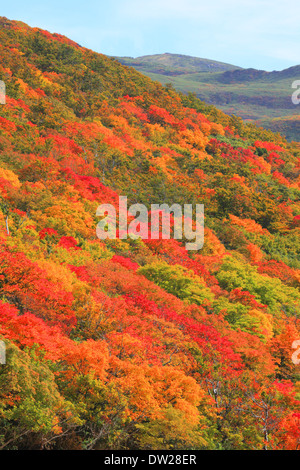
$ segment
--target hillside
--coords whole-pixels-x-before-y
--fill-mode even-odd
[[[291,101],[292,90],[291,86],[294,80],[298,79],[300,75],[300,65],[280,71],[267,72],[262,70],[246,69],[231,65],[208,60],[173,54],[156,55],[134,58],[115,57],[122,64],[133,67],[150,78],[164,84],[171,83],[175,89],[185,94],[192,92],[200,99],[217,107],[228,114],[234,114],[243,118],[245,122],[254,122],[270,130],[282,132],[289,141],[298,141],[300,133],[299,122],[299,109]]]
[[[214,450],[295,449],[299,447],[300,383],[298,352],[292,342],[299,340],[300,232],[300,147],[278,135],[232,117],[190,95],[180,94],[105,56],[79,46],[70,39],[0,17],[0,79],[6,83],[6,104],[0,105],[0,339],[6,346],[6,364],[0,364],[0,449],[146,449],[189,449]],[[122,238],[101,240],[96,235],[98,205],[110,203],[118,210],[119,196],[128,196],[128,204],[141,203],[149,209],[152,204],[205,204],[204,248],[188,252],[182,239]]]
[[[230,71],[241,68],[233,65],[211,60],[183,55],[177,54],[163,53],[165,54],[148,55],[135,58],[127,57],[114,57],[120,62],[125,65],[134,67],[137,70],[143,72],[161,73],[162,75],[173,76],[185,74],[204,72],[221,72]]]

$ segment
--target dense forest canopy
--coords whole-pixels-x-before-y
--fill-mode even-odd
[[[184,96],[107,57],[87,49],[64,37],[0,17],[0,78],[6,85],[6,104],[0,105],[0,339],[6,344],[6,364],[0,365],[0,449],[298,449],[300,444],[300,387],[299,364],[292,360],[293,342],[299,339],[300,271],[300,206],[299,199],[300,147],[271,132],[228,116],[191,95]],[[97,239],[97,207],[103,203],[116,204],[120,195],[127,196],[130,204],[205,204],[205,241],[202,250],[187,251],[182,240]]]

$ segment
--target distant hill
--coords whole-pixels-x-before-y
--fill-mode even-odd
[[[251,68],[246,69],[233,65],[206,59],[175,54],[166,53],[159,55],[149,55],[135,58],[121,57],[115,58],[124,65],[130,66],[151,78],[164,84],[171,83],[174,88],[186,94],[190,92],[194,93],[197,97],[206,102],[214,105],[226,113],[239,115],[247,122],[255,122],[271,130],[283,132],[289,140],[299,140],[299,108],[293,104],[291,100],[292,90],[291,86],[293,81],[300,77],[300,64],[281,71],[268,72]]]
[[[299,337],[300,275],[300,144],[287,142],[282,136],[229,115],[193,96],[177,92],[114,60],[83,47],[64,36],[0,17],[0,79],[5,83],[6,98],[0,109],[0,450],[87,450],[167,452],[190,450],[295,450],[299,448],[300,370],[292,346]],[[204,227],[199,209],[204,205]],[[211,78],[222,72],[202,73]]]
[[[219,81],[223,83],[235,83],[251,81],[264,80],[271,82],[274,81],[280,81],[286,79],[294,79],[299,78],[300,74],[300,65],[285,69],[281,71],[276,71],[268,72],[263,70],[259,70],[251,68],[247,69],[235,69],[231,70],[229,69],[220,75],[219,76]]]
[[[142,72],[149,71],[173,76],[185,74],[204,72],[221,72],[237,70],[241,68],[234,65],[207,59],[183,55],[178,54],[164,53],[165,54],[148,55],[135,58],[127,57],[115,57],[124,65],[131,66]]]

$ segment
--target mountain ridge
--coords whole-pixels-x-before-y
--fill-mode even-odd
[[[126,57],[121,57],[113,56],[118,60],[125,65],[130,65],[134,64],[137,66],[141,66],[149,64],[153,64],[155,66],[161,66],[166,68],[171,67],[178,73],[191,72],[196,73],[200,71],[207,71],[214,70],[212,71],[228,70],[239,69],[240,67],[230,64],[213,60],[180,54],[165,53],[161,54],[147,55],[134,58]]]
[[[82,47],[64,36],[0,18],[0,78],[6,84],[6,103],[0,105],[0,448],[10,450],[58,450],[155,451],[216,450],[296,450],[299,446],[300,375],[295,344],[299,337],[300,275],[300,146],[278,134],[228,115],[190,94],[184,95],[145,76],[115,60]],[[170,238],[151,236],[152,204],[185,207],[204,206],[204,246],[197,250],[187,250],[185,243],[190,237],[183,219],[181,239],[176,233],[175,218],[170,217]],[[149,223],[133,216],[136,205],[120,214],[120,196],[126,197],[129,205],[142,204]],[[104,213],[109,212],[107,223],[115,237],[98,237]],[[130,225],[136,236],[120,237],[118,222]]]

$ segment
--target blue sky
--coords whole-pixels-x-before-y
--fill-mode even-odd
[[[280,70],[300,63],[300,0],[112,0],[54,0],[42,3],[41,0],[15,0],[11,2],[3,2],[0,11],[0,15],[12,19],[23,21],[31,26],[36,26],[49,31],[64,34],[84,46],[107,55],[128,56],[136,56],[168,52],[183,54],[222,61],[245,67],[251,67],[268,70]]]

